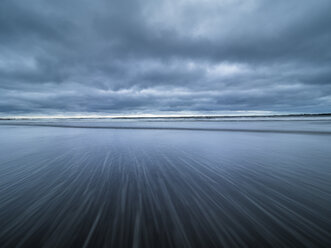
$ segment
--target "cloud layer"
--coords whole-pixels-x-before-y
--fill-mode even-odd
[[[145,0],[101,0],[91,1],[83,0],[35,1],[3,0],[0,4],[0,111],[2,115],[86,113],[118,114],[183,112],[214,113],[225,111],[325,112],[331,112],[331,2],[327,0],[294,0],[290,1],[248,0],[163,0],[159,1]]]

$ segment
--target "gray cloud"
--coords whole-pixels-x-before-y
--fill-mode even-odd
[[[0,115],[75,113],[79,114],[94,113],[162,113],[174,111],[185,112],[251,111],[302,112],[331,112],[331,50],[329,46],[331,42],[331,3],[327,0],[307,1],[230,0],[142,1],[131,0],[113,1],[100,0],[94,1],[33,1],[28,3],[16,0],[2,0],[0,6]]]

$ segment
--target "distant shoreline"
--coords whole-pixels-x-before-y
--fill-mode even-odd
[[[139,117],[133,116],[120,116],[106,117],[108,116],[102,117],[0,117],[0,120],[28,120],[49,119],[78,119],[76,120],[83,119],[119,119],[128,120],[133,119],[131,120],[140,119],[220,119],[243,118],[265,118],[300,117],[331,117],[331,113],[320,113],[316,114],[290,114],[268,115],[201,115],[179,116],[143,116]]]

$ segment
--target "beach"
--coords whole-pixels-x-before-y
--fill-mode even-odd
[[[0,247],[227,247],[331,247],[331,241],[331,121],[327,118],[315,118],[275,119],[262,118],[258,119],[210,120],[65,120],[16,120],[0,121]]]

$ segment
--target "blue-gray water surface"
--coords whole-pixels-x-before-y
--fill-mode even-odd
[[[42,121],[0,121],[0,247],[140,247],[144,248],[169,247],[331,247],[331,120],[213,121],[161,121],[48,120]]]

